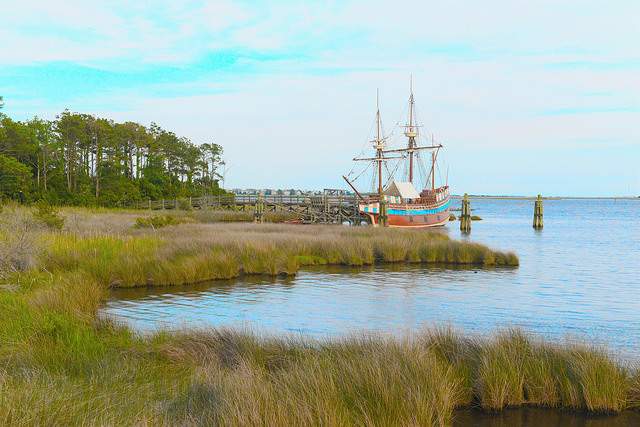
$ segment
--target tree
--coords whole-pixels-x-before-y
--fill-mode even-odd
[[[14,199],[22,199],[21,195],[25,195],[29,193],[29,188],[32,175],[28,167],[15,159],[2,154],[0,154],[0,195],[3,196]]]
[[[53,203],[80,204],[93,204],[112,206],[148,198],[157,199],[197,196],[220,191],[217,181],[219,177],[217,170],[222,161],[222,147],[216,144],[196,145],[190,140],[163,129],[153,122],[149,128],[134,122],[115,123],[111,120],[90,115],[64,111],[51,122],[37,117],[25,122],[15,121],[0,113],[0,154],[17,162],[27,168],[29,175],[27,190],[34,190],[38,198],[43,198]]]
[[[45,192],[47,191],[49,170],[56,165],[52,161],[55,157],[57,146],[57,138],[54,131],[54,123],[35,117],[26,124],[30,130],[31,134],[32,143],[35,147],[35,163],[31,164],[35,168],[36,186],[39,191],[42,188]]]
[[[200,146],[202,155],[203,169],[203,180],[207,186],[211,186],[216,185],[221,176],[218,172],[218,168],[221,167],[223,150],[220,145],[213,143],[205,143]]]

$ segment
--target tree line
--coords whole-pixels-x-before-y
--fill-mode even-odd
[[[221,193],[219,168],[222,162],[222,147],[214,143],[195,144],[187,138],[178,136],[153,123],[148,127],[132,122],[117,123],[111,120],[90,115],[65,111],[51,121],[36,117],[27,121],[15,121],[0,112],[0,197],[26,202],[43,199],[53,204],[120,206],[140,200],[170,199]]]

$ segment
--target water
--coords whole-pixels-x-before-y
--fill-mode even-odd
[[[640,425],[640,413],[633,411],[626,411],[617,415],[591,414],[547,408],[536,408],[524,407],[508,409],[498,412],[487,412],[479,410],[455,410],[453,427],[537,427],[541,426],[550,427],[631,427]]]
[[[545,229],[539,233],[531,228],[533,201],[513,200],[474,200],[472,204],[473,213],[482,217],[484,221],[474,222],[470,237],[462,237],[455,222],[447,227],[449,236],[484,243],[496,249],[516,251],[522,264],[517,268],[468,268],[460,269],[418,266],[314,269],[303,271],[293,279],[246,278],[195,286],[113,291],[103,312],[123,320],[142,331],[190,326],[237,326],[274,334],[302,334],[317,337],[337,336],[363,331],[374,331],[389,334],[409,334],[423,327],[451,325],[469,333],[485,334],[501,327],[518,326],[555,340],[582,339],[608,345],[623,356],[640,356],[640,200],[545,200]]]

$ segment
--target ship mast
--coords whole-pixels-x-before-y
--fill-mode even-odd
[[[383,162],[392,159],[401,159],[406,158],[402,155],[396,156],[388,156],[387,153],[396,153],[400,154],[409,150],[407,148],[397,149],[385,150],[385,138],[382,133],[381,116],[379,106],[379,94],[377,90],[376,99],[376,133],[375,138],[371,141],[375,150],[375,157],[357,158],[353,158],[354,161],[371,161],[377,164],[376,172],[378,176],[378,188],[377,190],[380,200],[382,199],[384,190],[383,185],[383,174],[382,170]],[[415,136],[412,149],[410,150],[415,151],[426,149],[439,148],[437,147],[419,147],[415,145]],[[354,190],[353,184],[345,177],[343,177]],[[412,129],[416,128],[412,121]]]
[[[378,169],[378,194],[380,198],[382,198],[383,190],[382,168],[383,156],[384,143],[381,137],[381,119],[379,107],[379,93],[377,89],[376,100],[376,105],[377,109],[376,114],[376,138],[373,142],[375,143],[377,167]]]
[[[432,192],[435,192],[435,177],[436,161],[437,151],[432,151],[431,154],[432,159],[431,176],[431,182]],[[432,147],[434,145],[433,136],[433,134],[431,138],[432,143]]]
[[[405,131],[404,133],[408,140],[407,152],[409,153],[409,181],[413,183],[414,155],[415,150],[416,146],[416,138],[418,135],[418,131],[417,126],[414,126],[414,100],[412,80],[412,75],[410,78],[410,86],[409,109],[409,119],[408,123],[405,127]]]
[[[404,134],[408,139],[408,144],[406,148],[382,150],[382,154],[391,153],[408,153],[409,167],[409,181],[413,184],[414,172],[414,167],[415,153],[422,150],[431,150],[431,170],[429,174],[429,178],[431,181],[431,190],[435,192],[435,170],[438,151],[443,146],[440,144],[435,144],[432,136],[431,145],[425,146],[417,146],[416,139],[418,136],[418,130],[420,126],[416,124],[415,116],[415,104],[413,91],[412,76],[410,82],[409,112],[408,123],[404,126],[405,130]]]

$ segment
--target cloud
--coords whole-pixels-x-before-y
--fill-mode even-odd
[[[67,107],[124,120],[155,121],[199,142],[214,139],[225,146],[228,160],[235,165],[228,182],[241,186],[271,185],[316,187],[340,185],[339,176],[351,167],[349,159],[366,143],[373,113],[375,89],[380,88],[386,128],[404,120],[409,73],[414,76],[419,116],[427,132],[434,132],[448,146],[443,158],[452,164],[451,179],[470,192],[503,192],[588,193],[596,184],[588,172],[604,147],[617,147],[607,154],[612,163],[599,166],[609,173],[608,186],[628,190],[628,179],[616,178],[622,165],[627,166],[640,144],[636,123],[640,97],[639,2],[623,1],[607,4],[595,0],[454,2],[358,0],[321,2],[213,1],[102,2],[70,0],[62,3],[25,0],[4,8],[0,39],[0,90],[7,104],[4,111],[19,118],[56,113]],[[549,161],[549,177],[539,179],[548,188],[537,188],[534,175],[519,183],[508,184],[502,171],[518,168],[523,174],[533,164],[561,149],[562,157],[581,147],[589,150],[565,171],[561,166],[568,159]],[[585,178],[580,184],[569,180],[570,172]],[[615,150],[628,152],[614,162]]]

